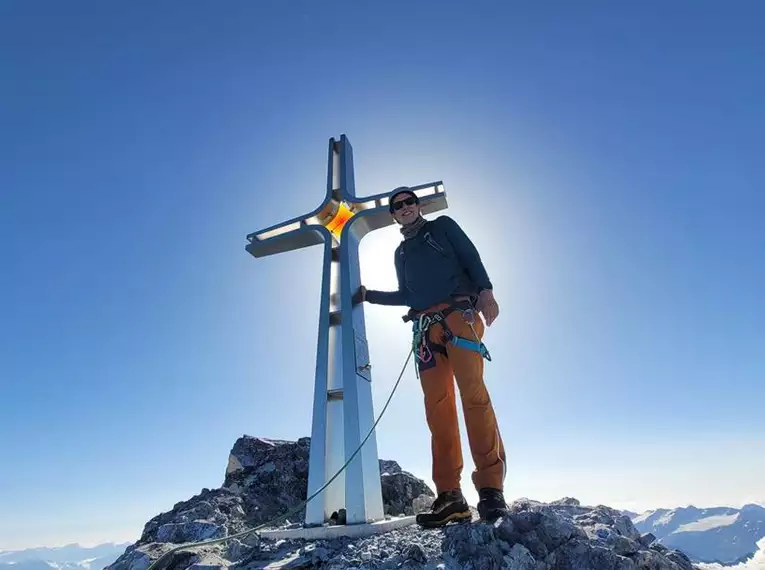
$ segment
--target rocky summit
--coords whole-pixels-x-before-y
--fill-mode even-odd
[[[236,534],[284,513],[306,499],[309,440],[305,437],[296,442],[278,441],[244,436],[232,448],[223,486],[217,490],[203,489],[201,493],[148,521],[140,538],[107,570],[143,570],[174,547],[185,545],[162,561],[162,570],[289,570],[312,569],[346,570],[447,569],[484,570],[692,570],[696,568],[682,552],[660,545],[651,534],[640,535],[627,515],[605,506],[583,507],[576,499],[566,498],[549,504],[523,499],[512,502],[508,516],[491,524],[475,521],[427,531],[411,526],[368,538],[313,541],[266,540],[253,533],[218,545],[195,547],[189,543]],[[434,494],[425,483],[402,469],[395,461],[379,461],[386,516],[411,514],[433,502]],[[287,521],[285,526],[298,526]]]

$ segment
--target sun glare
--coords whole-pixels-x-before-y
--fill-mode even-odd
[[[343,202],[338,205],[337,210],[332,218],[323,225],[330,231],[338,241],[340,238],[341,232],[346,223],[350,220],[353,215],[353,213],[346,204]]]
[[[390,290],[397,290],[397,280],[394,265],[394,251],[401,240],[401,235],[395,226],[380,229],[365,236],[360,245],[360,259],[361,279],[365,286],[371,289]]]

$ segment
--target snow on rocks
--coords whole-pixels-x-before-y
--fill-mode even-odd
[[[236,441],[230,453],[222,487],[218,489],[205,489],[189,500],[177,503],[170,511],[157,515],[147,523],[138,542],[130,546],[123,555],[111,566],[111,570],[144,570],[154,560],[175,546],[233,535],[282,515],[304,501],[307,496],[308,462],[311,438],[302,438],[295,442],[243,436]],[[381,460],[380,465],[383,502],[386,515],[414,514],[413,503],[417,497],[429,507],[435,494],[424,482],[405,471],[394,461]],[[229,543],[223,557],[225,561],[237,560],[250,555],[258,540],[250,535],[239,541]],[[172,566],[178,570],[198,564],[197,570],[218,564],[219,560],[198,559],[184,550],[171,556]],[[304,513],[301,509],[292,516],[293,521],[303,520]],[[298,526],[286,520],[279,528]]]
[[[203,489],[200,494],[149,520],[139,541],[130,547],[108,570],[144,570],[173,548],[183,547],[162,559],[160,570],[300,570],[304,569],[365,570],[692,570],[696,568],[682,552],[666,548],[649,535],[640,535],[628,517],[618,511],[602,505],[588,507],[569,497],[548,504],[526,499],[511,502],[508,515],[492,524],[474,521],[437,530],[423,530],[413,525],[368,538],[309,541],[263,539],[253,533],[219,544],[196,547],[189,543],[237,534],[285,512],[306,498],[309,441],[287,442],[244,437],[232,448],[223,488],[213,490]],[[390,460],[379,462],[385,507],[388,517],[419,512],[430,507],[434,495],[427,485]],[[283,527],[299,526],[294,523],[284,522]],[[299,513],[292,520],[301,521]]]
[[[210,490],[204,488],[199,494],[187,501],[177,503],[171,511],[156,516],[146,524],[139,543],[180,543],[193,542],[226,536],[248,529],[248,521],[245,512],[243,499],[225,489]]]
[[[520,500],[510,504],[510,515],[491,524],[479,522],[451,525],[439,530],[424,530],[411,526],[363,539],[341,539],[314,541],[251,539],[233,540],[227,545],[184,550],[174,555],[164,566],[164,570],[276,570],[324,569],[335,570],[500,570],[693,570],[697,569],[683,553],[655,544],[649,547],[631,537],[635,530],[605,507],[582,507],[572,516],[567,506]],[[148,559],[155,559],[171,545],[154,545],[147,551],[145,546],[125,556],[109,570],[146,570]]]

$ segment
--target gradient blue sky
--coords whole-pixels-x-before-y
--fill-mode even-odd
[[[688,504],[713,505],[765,500],[765,254],[763,133],[765,129],[765,3],[752,1],[598,2],[257,2],[71,3],[18,1],[0,3],[0,548],[137,538],[146,520],[202,489],[221,485],[231,444],[242,434],[291,439],[309,435],[319,295],[320,247],[257,261],[244,252],[245,234],[313,209],[324,194],[327,139],[346,132],[355,148],[358,191],[373,194],[404,185],[444,179],[452,215],[481,249],[503,312],[485,337],[494,357],[486,376],[509,452],[508,496],[549,500],[565,496],[639,510]],[[430,451],[419,386],[411,368],[378,432],[380,455],[429,480]],[[406,356],[410,336],[399,309],[368,307],[367,317],[377,410],[382,405]],[[367,237],[362,248],[364,281],[370,287],[393,288],[392,251],[400,237],[394,227]]]

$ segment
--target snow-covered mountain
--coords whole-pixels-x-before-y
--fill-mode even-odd
[[[77,544],[48,548],[46,547],[12,551],[0,551],[0,570],[101,570],[115,561],[125,550],[130,543],[116,544],[110,542],[93,547],[83,547]]]
[[[644,513],[632,518],[633,525],[642,533],[650,532],[665,546],[682,550],[693,560],[701,562],[720,562],[726,564],[731,564],[751,557],[758,549],[757,543],[765,536],[765,507],[754,504],[749,504],[739,509],[727,507],[699,508],[692,506],[673,509],[658,509]]]

